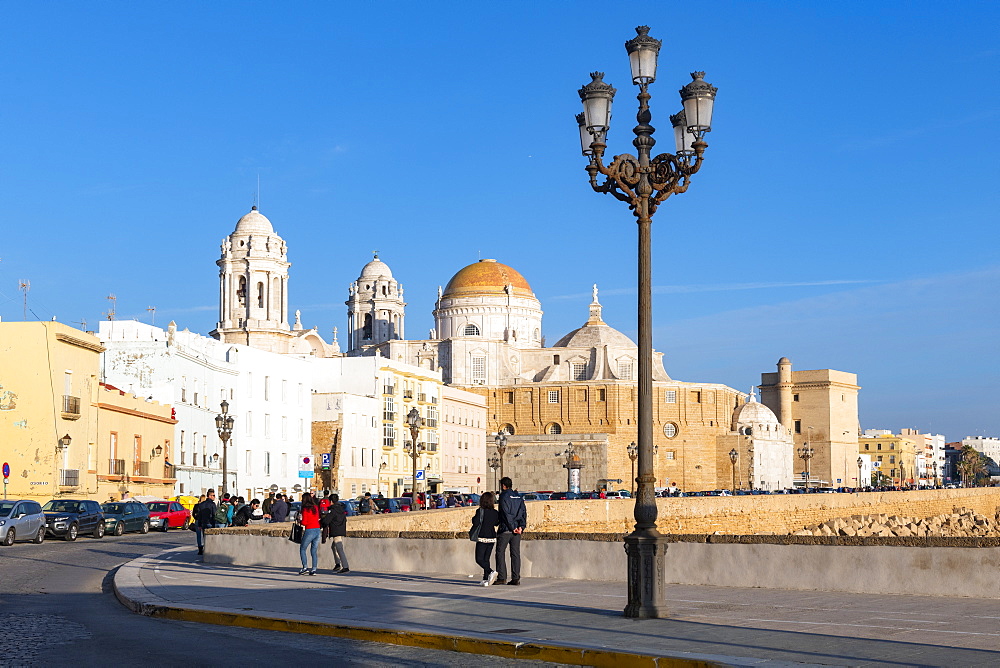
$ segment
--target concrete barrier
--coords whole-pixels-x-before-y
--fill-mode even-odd
[[[873,539],[855,540],[767,536],[727,537],[716,536],[674,537],[667,550],[667,583],[863,593],[919,593],[923,595],[1000,598],[1000,539]],[[433,538],[414,534],[391,537],[348,537],[345,542],[351,569],[364,572],[445,573],[475,578],[482,576],[474,560],[473,543],[452,533]],[[522,541],[522,578],[538,577],[626,582],[625,557],[620,534],[599,534],[583,539],[549,534]],[[237,565],[299,568],[299,546],[286,539],[287,528],[262,527],[251,530],[209,530],[206,534],[205,562]],[[332,542],[320,546],[320,569],[333,569]]]

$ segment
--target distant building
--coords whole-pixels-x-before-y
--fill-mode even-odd
[[[858,439],[859,454],[872,456],[876,472],[884,476],[881,484],[902,485],[917,485],[919,481],[917,474],[917,456],[923,456],[924,447],[922,438],[919,442],[913,438],[890,434],[886,435],[864,436]]]

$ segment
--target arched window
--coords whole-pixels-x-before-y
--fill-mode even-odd
[[[505,432],[508,436],[512,436],[515,434],[514,427],[510,424],[506,424],[501,427],[500,431]]]
[[[547,434],[561,434],[562,432],[561,426],[557,423],[551,423],[547,429]]]
[[[247,290],[247,285],[246,278],[242,275],[239,279],[239,285],[237,293],[238,298],[238,302],[240,306],[246,306]]]
[[[369,314],[365,314],[363,327],[362,340],[372,340],[372,317],[370,313]]]
[[[463,336],[480,336],[480,331],[477,325],[469,323],[465,326],[463,332]]]
[[[257,304],[258,308],[264,308],[264,283],[260,281],[257,285]]]
[[[536,342],[540,340],[540,329],[536,328],[533,333],[533,338]]]

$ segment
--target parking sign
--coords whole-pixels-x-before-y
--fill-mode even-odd
[[[321,465],[324,470],[327,470],[331,468],[331,453],[321,453]]]

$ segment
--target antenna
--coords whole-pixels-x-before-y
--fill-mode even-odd
[[[23,320],[26,321],[27,319],[27,313],[28,309],[27,305],[28,293],[30,289],[30,280],[26,279],[20,279],[18,283],[18,289],[23,292]]]
[[[257,182],[256,203],[257,209],[260,210],[260,175],[258,170],[257,177]]]
[[[83,331],[87,331],[87,320],[85,319],[80,320],[82,321],[72,321],[71,320],[72,324],[76,324],[80,325]]]
[[[111,303],[111,307],[105,314],[110,322],[116,320],[116,302],[117,298],[115,294],[111,293],[107,298]]]
[[[156,307],[154,306],[149,306],[146,310],[151,313],[151,323],[154,327],[155,325],[155,317]]]

